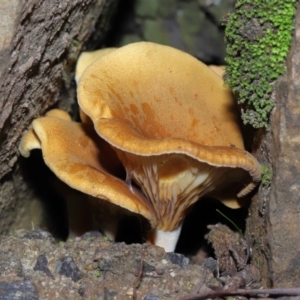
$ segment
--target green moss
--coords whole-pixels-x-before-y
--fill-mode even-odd
[[[273,172],[271,168],[267,166],[263,166],[261,167],[262,179],[262,185],[266,186],[270,186],[273,174]]]
[[[232,89],[238,96],[239,103],[243,104],[243,112],[242,117],[245,124],[250,124],[256,128],[267,127],[269,114],[275,104],[270,98],[273,89],[272,84],[280,75],[284,73],[284,62],[288,52],[291,42],[294,25],[293,20],[294,20],[296,0],[270,0],[266,1],[256,0],[237,0],[236,9],[228,18],[225,34],[227,44],[227,56],[226,61],[228,65],[226,68],[227,74],[225,81],[230,85]]]
[[[95,270],[94,273],[94,274],[96,277],[100,277],[102,274],[103,273],[99,270]]]

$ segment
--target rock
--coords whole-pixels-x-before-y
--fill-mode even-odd
[[[35,271],[41,271],[45,273],[45,274],[53,279],[54,279],[54,277],[49,269],[47,265],[48,265],[48,261],[45,255],[46,254],[42,254],[38,256],[36,264],[33,269]]]
[[[184,267],[188,265],[189,263],[189,259],[183,255],[178,253],[170,252],[172,253],[167,253],[168,256],[170,260],[173,264],[176,264],[180,266],[180,267]]]
[[[258,197],[253,199],[250,209],[250,216],[247,226],[247,235],[253,251],[253,263],[260,269],[264,285],[283,288],[300,287],[300,241],[299,237],[300,219],[299,201],[300,187],[300,162],[299,158],[300,140],[300,107],[299,103],[300,75],[300,8],[298,7],[296,16],[294,37],[287,60],[287,75],[280,77],[275,86],[275,91],[272,97],[276,102],[271,118],[270,127],[264,131],[260,131],[256,138],[256,153],[261,163],[272,168],[273,174],[270,187],[264,186],[260,188]]]
[[[148,295],[144,297],[143,300],[161,300],[161,299],[155,296],[151,295]]]
[[[203,265],[210,270],[211,270],[211,271],[216,277],[218,274],[218,264],[217,260],[216,260],[211,257],[204,259]]]
[[[7,300],[14,299],[16,300],[20,299],[33,300],[37,300],[39,299],[37,289],[33,284],[27,281],[23,282],[24,281],[15,281],[11,282],[0,282],[0,296],[1,300]]]
[[[232,276],[236,275],[237,271],[242,270],[246,267],[248,256],[246,242],[239,233],[235,232],[230,229],[225,225],[219,223],[215,225],[209,225],[208,228],[210,229],[209,233],[204,237],[211,243],[215,253],[219,268],[220,274],[224,276],[228,275]]]
[[[85,299],[111,299],[122,300],[137,294],[137,299],[164,299],[168,300],[176,299],[192,293],[200,286],[200,291],[208,291],[208,286],[221,287],[221,283],[214,278],[210,270],[203,266],[187,264],[179,265],[170,261],[169,257],[162,248],[146,244],[137,244],[127,245],[123,243],[112,243],[106,240],[103,236],[91,233],[82,238],[76,238],[67,242],[53,243],[50,235],[45,239],[24,238],[33,234],[28,232],[22,235],[18,234],[3,238],[0,243],[0,290],[10,291],[9,295],[22,286],[26,286],[26,290],[31,291],[32,297],[36,296],[40,299],[77,299],[81,297]],[[39,299],[29,297],[25,299]]]
[[[292,47],[287,62],[287,77],[278,82],[275,93],[276,102],[276,106],[271,123],[271,130],[273,134],[273,142],[271,148],[271,154],[273,170],[274,175],[272,180],[267,212],[269,244],[272,257],[270,261],[272,272],[272,280],[275,287],[291,287],[300,286],[300,241],[299,237],[300,219],[299,201],[300,187],[300,162],[299,157],[300,141],[299,137],[300,131],[300,107],[299,102],[300,74],[299,70],[300,66],[300,42],[299,38],[300,32],[300,11],[298,7],[296,19],[296,29]]]
[[[6,278],[10,278],[10,280],[15,280],[26,277],[24,275],[24,273],[23,266],[19,257],[16,256],[12,253],[7,253],[7,251],[1,251],[0,254],[0,275]]]
[[[82,278],[82,275],[73,258],[68,256],[66,256],[57,262],[56,267],[56,271],[61,275],[63,275],[70,278],[75,282],[76,282]]]
[[[4,70],[7,61],[9,57],[9,49],[14,33],[14,29],[20,12],[25,1],[23,0],[11,0],[13,1],[0,0],[0,16],[1,14],[0,23],[0,77]]]
[[[49,232],[43,230],[37,229],[38,230],[34,230],[24,235],[23,238],[28,239],[39,239],[44,240],[49,239],[53,241],[51,242],[54,242],[54,238],[52,236]]]

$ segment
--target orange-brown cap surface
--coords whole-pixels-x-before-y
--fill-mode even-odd
[[[82,52],[78,58],[76,66],[75,75],[75,79],[77,83],[77,85],[82,74],[89,65],[96,60],[101,57],[113,51],[118,48],[105,48],[103,49],[102,49],[94,51],[90,51]]]
[[[45,162],[48,166],[57,176],[60,179],[71,187],[84,193],[97,198],[103,199],[146,217],[153,226],[156,222],[156,217],[152,207],[148,200],[137,191],[134,190],[123,181],[113,175],[118,173],[120,165],[118,158],[107,143],[96,134],[91,124],[87,124],[72,122],[70,118],[66,112],[56,110],[48,112],[48,116],[39,118],[33,121],[32,127],[23,137],[19,148],[22,155],[28,156],[31,150],[37,148],[42,149],[43,157]]]

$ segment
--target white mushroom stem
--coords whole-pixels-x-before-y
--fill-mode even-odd
[[[177,228],[172,231],[165,231],[158,229],[156,229],[153,233],[153,238],[152,242],[157,246],[164,248],[166,252],[174,252],[176,247],[177,242],[179,238],[182,226],[182,222]]]

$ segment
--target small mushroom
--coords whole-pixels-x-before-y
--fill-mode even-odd
[[[139,186],[146,197],[150,200],[155,211],[156,222],[153,222],[153,213],[149,220],[158,225],[150,236],[154,243],[170,251],[174,251],[183,220],[189,208],[200,198],[206,195],[214,195],[225,204],[231,207],[239,207],[241,203],[239,199],[251,191],[261,179],[260,167],[256,159],[244,149],[237,110],[230,89],[224,86],[222,79],[215,72],[192,56],[170,47],[147,42],[140,42],[125,46],[109,53],[96,60],[85,70],[80,79],[78,89],[78,101],[82,110],[92,121],[99,136],[112,146],[126,169],[128,176]],[[232,190],[237,194],[232,196]]]
[[[42,149],[43,158],[48,167],[56,174],[58,178],[71,187],[95,198],[102,201],[106,201],[127,209],[134,213],[145,216],[154,227],[156,223],[156,216],[151,204],[142,194],[133,187],[129,186],[125,182],[118,178],[122,165],[114,152],[108,144],[100,137],[95,132],[92,124],[73,122],[68,113],[61,110],[55,109],[47,113],[45,117],[39,118],[33,121],[30,129],[26,132],[21,141],[19,148],[20,153],[25,157],[29,156],[32,149]],[[110,231],[115,229],[115,222],[113,220],[103,225],[107,229],[105,233],[111,237]],[[111,208],[106,205],[106,210]]]

